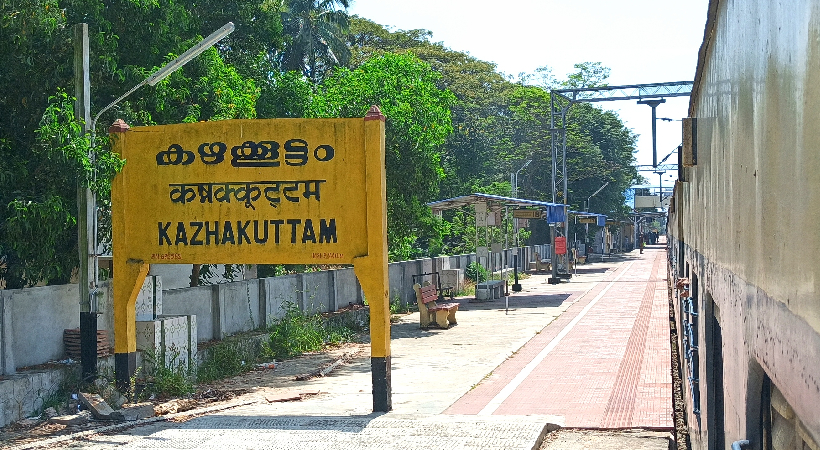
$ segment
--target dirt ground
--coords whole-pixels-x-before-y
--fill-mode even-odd
[[[277,361],[275,368],[267,368],[259,369],[231,378],[197,386],[197,392],[189,399],[168,399],[152,402],[158,415],[177,413],[200,408],[247,401],[299,401],[317,394],[317,390],[311,388],[312,380],[321,376],[318,372],[354,362],[363,358],[369,358],[369,344],[355,343],[348,343],[319,352],[305,354],[299,357],[284,361]],[[53,437],[91,430],[111,425],[116,422],[92,420],[83,425],[68,426],[50,423],[45,420],[26,419],[10,425],[0,430],[0,448],[24,444]]]

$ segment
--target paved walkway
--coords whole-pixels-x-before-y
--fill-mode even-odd
[[[582,428],[673,428],[672,383],[669,367],[671,359],[668,325],[668,302],[666,290],[664,252],[650,249],[639,257],[621,264],[607,272],[605,279],[586,292],[572,295],[569,300],[574,303],[560,316],[493,372],[489,377],[447,409],[445,414],[512,415],[545,414],[563,416],[563,426]],[[580,273],[597,270],[580,267]]]
[[[386,414],[371,413],[372,403],[369,357],[362,357],[333,371],[328,377],[293,383],[293,389],[320,390],[321,394],[300,402],[276,403],[250,397],[251,404],[172,421],[151,423],[112,434],[100,434],[58,444],[72,448],[114,449],[123,448],[317,449],[321,448],[536,449],[552,424],[567,427],[615,428],[635,427],[672,429],[672,421],[668,305],[665,288],[665,251],[649,248],[641,256],[636,250],[620,259],[580,266],[572,282],[550,285],[545,274],[522,280],[523,291],[509,297],[509,311],[505,310],[505,299],[484,303],[470,303],[464,298],[458,314],[459,325],[447,330],[419,330],[417,313],[406,316],[392,327],[392,380],[394,412]]]

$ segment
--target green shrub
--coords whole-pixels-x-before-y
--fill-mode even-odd
[[[469,264],[465,271],[465,277],[473,282],[478,283],[486,281],[489,273],[482,265],[477,262],[472,262],[474,263]]]

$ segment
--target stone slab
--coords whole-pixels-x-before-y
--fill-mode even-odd
[[[78,414],[60,416],[56,416],[49,419],[49,422],[52,423],[69,426],[77,425],[81,425],[87,423],[90,419],[92,415],[89,411],[82,411]]]
[[[111,406],[107,404],[103,398],[96,394],[84,393],[80,393],[79,398],[83,405],[85,407],[92,413],[95,418],[102,420],[118,420],[122,419],[122,415],[111,408]]]

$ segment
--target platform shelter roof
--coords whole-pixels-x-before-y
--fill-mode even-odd
[[[489,194],[477,193],[467,195],[431,202],[427,204],[433,211],[459,208],[470,205],[481,203],[495,202],[502,206],[515,207],[535,207],[546,211],[547,221],[551,223],[562,222],[566,220],[566,205],[557,203],[534,200],[514,198]]]

